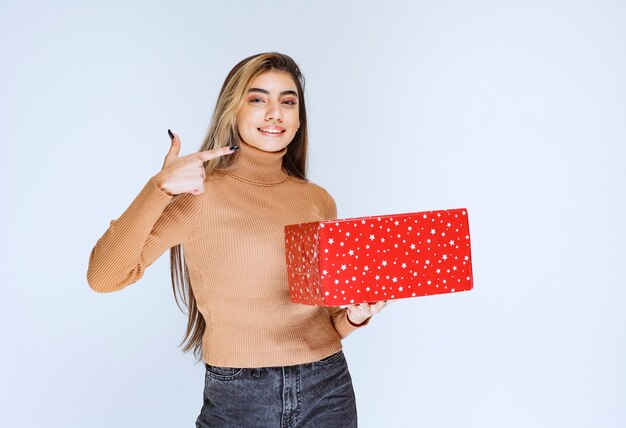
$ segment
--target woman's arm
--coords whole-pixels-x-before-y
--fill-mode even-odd
[[[239,146],[226,147],[193,153],[185,156],[179,156],[181,145],[178,135],[168,130],[171,140],[171,145],[160,172],[151,178],[128,208],[118,220],[112,221],[109,228],[98,241],[90,254],[87,280],[92,289],[99,292],[109,292],[119,290],[139,280],[143,275],[146,268],[151,264],[166,250],[185,241],[192,233],[198,214],[206,179],[204,162],[233,153]]]
[[[196,221],[202,195],[196,196],[188,193],[179,195],[175,198],[160,189],[155,181],[155,177],[151,177],[131,204],[117,220],[112,220],[109,227],[91,251],[87,273],[88,284],[94,291],[103,292],[117,291],[137,281],[143,276],[145,269],[168,249],[185,241],[192,231]]]

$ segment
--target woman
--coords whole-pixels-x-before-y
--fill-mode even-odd
[[[284,248],[284,225],[336,218],[336,205],[329,193],[306,179],[307,125],[304,95],[304,80],[296,63],[289,56],[272,52],[248,57],[236,65],[227,76],[219,95],[209,131],[199,151],[186,156],[179,156],[181,144],[178,135],[170,132],[171,146],[160,172],[151,177],[125,212],[111,224],[91,252],[87,276],[90,287],[100,293],[119,290],[139,280],[148,266],[167,250],[171,249],[172,284],[177,303],[177,288],[186,306],[189,316],[183,351],[193,349],[195,357],[201,357],[206,367],[204,402],[195,426],[357,426],[356,405],[350,376],[340,340],[370,320],[386,303],[351,305],[345,309],[295,305],[289,300]]]

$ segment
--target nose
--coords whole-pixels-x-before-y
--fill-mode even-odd
[[[278,104],[274,102],[269,102],[268,105],[267,111],[265,117],[266,120],[275,120],[282,121],[282,115],[279,108]]]

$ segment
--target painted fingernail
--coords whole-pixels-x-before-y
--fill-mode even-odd
[[[231,151],[235,151],[235,150],[239,149],[239,146],[237,145],[232,145],[234,146],[230,146]]]
[[[170,138],[173,139],[174,137],[174,136],[170,129],[168,129],[168,133]]]

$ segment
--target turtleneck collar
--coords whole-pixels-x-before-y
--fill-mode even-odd
[[[273,152],[266,151],[259,149],[240,140],[239,143],[240,148],[237,154],[237,158],[228,173],[233,176],[243,181],[259,185],[273,185],[278,184],[286,180],[288,176],[287,172],[282,169],[282,161],[283,157],[287,152],[288,146],[279,151]]]

